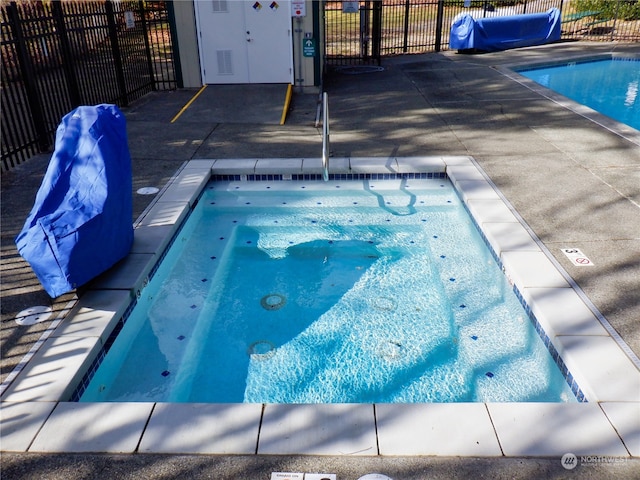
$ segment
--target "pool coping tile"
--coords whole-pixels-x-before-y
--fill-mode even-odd
[[[77,337],[81,338],[88,337],[99,337],[103,345],[111,333],[116,323],[123,315],[132,299],[131,292],[127,290],[92,290],[85,293],[74,307],[51,334],[51,338],[60,337]]]
[[[594,314],[581,299],[575,290],[571,288],[543,287],[529,287],[522,290],[523,297],[531,309],[536,318],[550,337],[561,335],[608,335],[606,330]]]
[[[618,435],[598,404],[593,403],[488,403],[487,407],[505,456],[528,457],[560,457],[568,452],[577,455],[606,455],[624,457],[629,455]]]
[[[56,402],[45,402],[41,401],[33,402],[7,402],[3,401],[0,405],[0,417],[1,451],[12,451],[23,452],[27,450],[56,405]]]
[[[373,404],[266,404],[261,427],[257,453],[280,455],[292,454],[315,455],[378,455]]]
[[[258,159],[253,172],[257,175],[264,174],[301,174],[303,170],[302,171],[303,162],[301,158],[271,159],[266,158],[262,159]]]
[[[640,402],[604,402],[599,405],[620,436],[631,456],[640,457]]]
[[[520,225],[520,223],[508,206],[499,198],[493,198],[489,199],[470,199],[467,203],[467,208],[478,224],[482,226],[486,223],[516,223]]]
[[[146,428],[138,450],[143,453],[179,453],[202,454],[255,454],[262,412],[262,404],[213,404],[191,403],[157,403]]]
[[[82,376],[85,370],[96,356],[102,345],[99,337],[77,337],[63,336],[47,338],[30,361],[22,370],[15,381],[6,390],[2,396],[2,401],[11,401],[16,402],[57,401],[69,397],[75,388],[75,384]]]
[[[501,257],[503,252],[512,251],[522,251],[541,252],[540,248],[537,243],[531,236],[522,226],[521,224],[512,222],[504,223],[485,222],[481,224],[485,236],[498,257]]]
[[[454,184],[459,181],[486,181],[486,179],[482,172],[473,164],[463,165],[451,165],[447,164],[446,170],[447,174],[450,179]]]
[[[30,447],[28,452],[90,452],[133,453],[137,448],[141,436],[153,408],[154,404],[141,402],[135,403],[90,403],[60,402],[53,411]]]
[[[501,258],[507,278],[518,287],[520,291],[528,287],[552,287],[561,288],[570,286],[568,282],[556,267],[542,251],[506,251],[501,254]]]
[[[640,372],[620,348],[613,338],[609,336],[582,335],[578,336],[562,335],[552,338],[553,343],[570,371],[590,401],[625,401],[636,402],[640,401]]]
[[[172,226],[180,225],[190,211],[190,206],[189,202],[167,201],[164,200],[164,195],[160,195],[157,202],[153,203],[149,209],[145,211],[143,216],[136,222],[136,229],[141,226],[149,227]]]
[[[464,164],[468,164],[470,161],[469,157],[449,158],[448,157],[446,165],[443,157],[439,156],[427,157],[398,157],[395,159],[397,164],[398,172],[402,173],[425,172],[444,172],[448,165]]]
[[[132,252],[113,267],[97,277],[88,284],[88,289],[95,290],[109,290],[107,289],[137,291],[144,287],[148,279],[148,276],[154,267],[158,257],[156,254],[148,253],[134,253]]]
[[[492,199],[499,200],[500,198],[490,183],[485,180],[457,180],[459,181],[452,182],[456,188],[459,194],[466,203],[473,199],[485,199],[483,200]]]
[[[356,158],[350,158],[349,165],[350,163],[350,173],[399,173],[397,162],[395,158],[373,157],[358,157]]]
[[[431,404],[376,404],[376,421],[378,432],[378,441],[381,455],[405,456],[410,455],[469,456],[495,457],[503,455],[484,403],[433,403]]]
[[[209,181],[211,174],[211,167],[202,166],[199,168],[183,168],[164,191],[161,197],[161,202],[186,202],[192,207],[200,194],[204,185]]]
[[[174,225],[157,226],[139,225],[135,228],[134,235],[134,240],[130,252],[134,254],[147,254],[157,256],[161,256],[170,242],[174,233],[178,230]]]

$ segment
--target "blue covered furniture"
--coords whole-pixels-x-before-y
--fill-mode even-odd
[[[450,48],[465,52],[470,50],[486,52],[499,51],[514,48],[544,44],[560,40],[561,36],[561,20],[560,9],[552,8],[548,12],[476,19],[467,14],[460,14],[453,20],[450,35]]]
[[[106,270],[129,253],[133,240],[132,211],[132,171],[124,116],[116,106],[106,105],[81,106],[64,116],[56,132],[55,149],[41,185],[37,193],[34,205],[16,241],[19,253],[31,266],[47,293],[54,298],[79,287]]]

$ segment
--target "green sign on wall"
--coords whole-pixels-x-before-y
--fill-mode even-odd
[[[303,41],[303,47],[302,45],[303,52],[303,56],[306,57],[314,57],[315,55],[316,47],[316,43],[314,38],[304,38]]]

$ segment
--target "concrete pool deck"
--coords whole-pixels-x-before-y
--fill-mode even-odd
[[[624,138],[505,77],[492,66],[517,62],[584,55],[584,45],[572,44],[468,57],[451,53],[390,59],[383,73],[354,76],[331,75],[326,88],[331,98],[333,157],[369,157],[369,168],[387,164],[391,158],[423,156],[475,158],[558,262],[567,271],[634,352],[638,352],[638,331],[640,278],[638,260],[640,143]],[[250,453],[284,454],[303,453],[329,455],[361,453],[388,458],[391,477],[400,455],[429,455],[475,457],[555,457],[558,475],[564,471],[558,457],[570,452],[579,455],[608,455],[626,460],[613,466],[591,465],[580,473],[609,468],[622,475],[637,468],[640,428],[637,371],[601,368],[612,360],[608,347],[598,355],[590,342],[580,356],[594,363],[582,375],[610,376],[611,383],[589,403],[569,406],[583,409],[567,415],[566,404],[524,404],[418,405],[390,411],[388,406],[324,406],[311,416],[305,406],[268,406],[264,408],[260,441],[254,427],[241,428],[249,437],[235,443],[254,446]],[[111,451],[90,441],[119,445],[114,451],[168,451],[179,453],[189,444],[196,444],[193,422],[202,423],[199,411],[185,417],[176,416],[173,406],[138,404],[134,412],[119,405],[61,403],[45,423],[55,404],[54,398],[27,403],[20,401],[3,404],[3,420],[9,412],[32,427],[19,429],[30,452]],[[318,131],[310,125],[315,112],[315,102],[294,104],[289,123],[282,128],[217,124],[196,136],[202,125],[183,125],[172,133],[191,138],[169,139],[171,129],[146,120],[144,111],[163,112],[158,98],[127,111],[134,164],[134,185],[163,185],[180,164],[170,159],[183,149],[181,160],[196,158],[263,158],[273,153],[287,158],[318,157]],[[243,406],[206,406],[236,430],[258,412],[246,412]],[[581,248],[595,264],[592,268],[573,267],[558,250],[566,247]],[[94,431],[88,419],[105,418],[104,410],[113,408],[118,419],[116,431],[129,442],[124,449],[101,429],[113,430],[113,421],[97,422]],[[157,145],[159,158],[148,158],[149,151],[136,151],[136,140]],[[309,434],[309,419],[315,414],[326,429]],[[597,44],[588,51],[619,51],[625,47]],[[60,434],[60,423],[82,435],[70,439]],[[600,341],[609,335],[593,331],[579,340]],[[427,478],[404,472],[402,478]],[[194,162],[188,169],[203,168],[202,162]],[[34,453],[14,456],[22,462]],[[139,435],[146,425],[149,440]],[[521,430],[512,426],[513,422],[527,425]],[[269,469],[272,461],[265,456],[264,467]],[[262,469],[256,478],[270,478]],[[289,418],[290,435],[282,421]],[[453,406],[466,413],[451,414]],[[481,179],[457,178],[462,183]],[[88,302],[92,291],[80,299]],[[503,463],[510,473],[513,464]],[[345,435],[334,435],[333,427]],[[168,442],[174,447],[157,447]],[[628,50],[637,53],[637,45]]]

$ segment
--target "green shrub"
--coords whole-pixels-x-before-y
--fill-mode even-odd
[[[577,12],[586,11],[598,11],[602,12],[599,18],[613,18],[617,15],[618,19],[629,20],[640,20],[640,0],[620,0],[618,6],[618,0],[576,0],[573,4]]]

